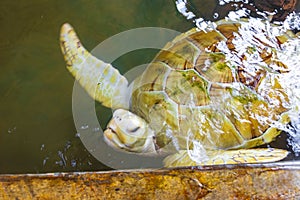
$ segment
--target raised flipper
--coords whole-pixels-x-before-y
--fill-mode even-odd
[[[175,154],[169,156],[164,159],[164,163],[165,167],[193,166],[209,165],[232,164],[255,163],[275,162],[284,159],[288,155],[288,151],[280,149],[266,148],[258,148],[256,149],[247,149],[231,150],[207,151],[202,153],[205,154],[201,156],[201,160],[197,161],[196,162],[197,158],[192,159],[190,155],[187,150],[182,150]]]
[[[91,97],[100,102],[106,107],[115,108],[121,108],[128,109],[128,101],[126,97],[128,93],[128,83],[125,77],[120,74],[117,69],[113,68],[111,65],[104,62],[98,59],[92,55],[83,47],[74,30],[69,24],[64,24],[61,29],[60,39],[61,49],[67,64],[67,67],[70,72],[87,92],[88,92]]]

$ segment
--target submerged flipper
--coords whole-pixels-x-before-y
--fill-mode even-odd
[[[87,92],[88,92],[91,97],[100,102],[106,107],[115,108],[128,108],[128,102],[126,96],[128,92],[128,83],[125,77],[120,74],[117,69],[113,68],[110,64],[104,62],[98,59],[92,55],[83,47],[74,30],[69,24],[64,24],[61,29],[60,39],[61,49],[67,64],[67,67],[70,72]]]
[[[280,149],[264,148],[260,148],[256,149],[247,149],[231,150],[207,151],[202,153],[205,154],[201,156],[201,159],[193,158],[193,160],[187,150],[182,150],[175,154],[169,156],[164,159],[165,168],[166,167],[192,166],[203,165],[209,165],[232,164],[255,163],[275,162],[284,159],[288,155],[288,151]]]

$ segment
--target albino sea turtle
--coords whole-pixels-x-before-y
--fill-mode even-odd
[[[98,59],[89,53],[81,44],[72,27],[68,23],[62,26],[60,39],[62,51],[67,64],[67,68],[91,96],[105,106],[114,109],[113,116],[104,133],[104,138],[107,144],[118,150],[149,156],[168,155],[164,161],[165,167],[180,166],[246,163],[273,162],[285,158],[288,154],[287,150],[268,148],[253,148],[273,141],[281,132],[280,125],[284,126],[290,122],[288,114],[290,110],[289,98],[281,84],[280,75],[289,72],[289,68],[278,58],[277,53],[283,43],[296,37],[290,30],[273,37],[264,30],[246,37],[239,31],[250,21],[244,20],[236,22],[223,20],[216,22],[215,28],[205,31],[201,31],[194,28],[178,36],[161,50],[141,75],[137,77],[131,84],[112,66]],[[275,26],[260,21],[266,28]],[[238,38],[243,40],[242,44],[237,43]],[[94,76],[100,73],[99,77]]]

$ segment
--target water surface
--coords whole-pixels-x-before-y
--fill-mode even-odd
[[[115,34],[133,28],[151,26],[168,28],[183,32],[194,26],[192,22],[185,19],[176,9],[174,1],[149,0],[131,0],[127,1],[119,0],[78,1],[66,0],[61,2],[48,0],[17,1],[2,0],[0,8],[0,65],[1,69],[0,82],[0,173],[24,173],[89,170],[105,170],[110,169],[92,157],[81,143],[74,125],[72,114],[72,90],[74,81],[65,68],[65,63],[60,51],[58,38],[60,26],[66,22],[71,23],[76,29],[84,45],[89,49],[93,49],[98,43]],[[121,66],[124,73],[132,66],[149,62],[155,53],[149,49],[148,53],[137,52],[122,57],[116,61],[116,65]],[[200,14],[212,19],[215,1],[203,1],[203,10]],[[103,118],[100,123],[103,128],[110,117],[105,114],[111,111],[103,109]]]
[[[16,2],[3,0],[0,7],[0,64],[1,68],[0,79],[0,91],[1,95],[0,102],[0,173],[18,173],[87,170],[104,170],[109,168],[94,159],[86,150],[77,136],[72,115],[72,89],[74,81],[65,68],[65,63],[60,51],[58,38],[60,26],[66,22],[71,23],[76,29],[85,46],[89,49],[93,49],[98,43],[115,34],[133,28],[148,26],[156,26],[169,28],[181,31],[187,30],[193,24],[186,21],[177,11],[173,1],[149,0],[140,1],[136,0],[124,1],[120,0],[78,1],[54,1],[46,0],[20,1]],[[148,55],[141,60],[132,62],[143,63],[143,59],[151,59]],[[130,62],[123,65],[130,66]]]

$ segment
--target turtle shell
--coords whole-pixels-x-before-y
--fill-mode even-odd
[[[280,83],[280,75],[288,71],[287,66],[277,58],[276,53],[282,43],[295,36],[290,31],[273,37],[269,35],[267,31],[262,31],[263,37],[254,34],[247,39],[241,32],[248,21],[233,22],[229,21],[219,21],[213,30],[205,31],[191,30],[178,36],[161,51],[138,79],[134,81],[131,103],[131,110],[145,119],[156,133],[157,144],[160,149],[170,143],[178,149],[185,149],[199,141],[207,149],[224,149],[247,148],[257,146],[272,141],[281,131],[271,124],[277,123],[286,124],[290,120],[284,115],[289,109],[289,102],[288,97]],[[238,43],[239,37],[244,43]]]

